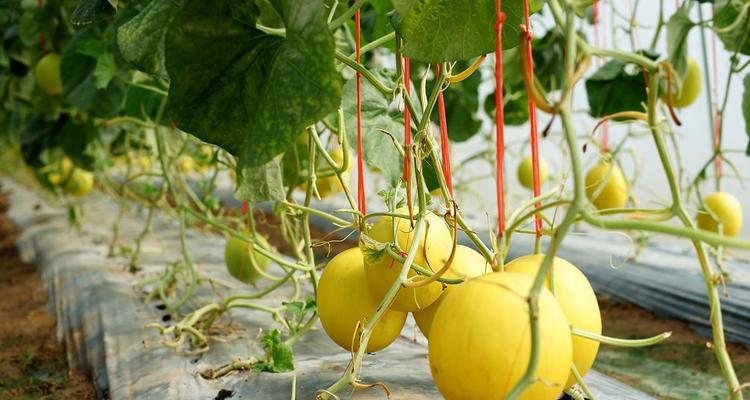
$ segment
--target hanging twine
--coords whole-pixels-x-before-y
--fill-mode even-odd
[[[496,138],[495,170],[496,174],[496,197],[499,235],[503,236],[505,228],[504,179],[504,111],[503,84],[502,38],[502,27],[505,20],[505,15],[501,9],[501,0],[496,0],[496,19],[495,78],[496,87],[495,92],[496,112],[495,114]]]
[[[357,122],[357,203],[359,212],[364,215],[366,214],[365,183],[364,185],[364,162],[362,132],[362,117],[361,113],[362,107],[361,84],[361,75],[359,71],[356,74],[356,86],[357,108],[356,114]],[[357,10],[354,16],[355,20],[355,61],[360,64],[361,31],[360,10]]]
[[[539,159],[539,149],[536,114],[536,106],[533,99],[533,96],[529,95],[528,100],[530,135],[532,153],[533,189],[534,197],[540,196]],[[524,8],[525,28],[523,27],[526,44],[525,48],[526,56],[528,61],[525,66],[527,74],[530,78],[532,88],[534,79],[533,68],[532,35],[531,33],[529,4],[529,0],[524,0]],[[542,233],[542,219],[540,215],[536,213],[535,218],[535,229],[537,237],[540,237]],[[535,208],[539,208],[542,204],[536,201]]]

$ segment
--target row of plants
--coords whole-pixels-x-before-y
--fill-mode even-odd
[[[429,341],[429,362],[435,385],[447,399],[557,399],[564,391],[575,398],[595,398],[582,378],[593,365],[599,345],[651,346],[668,338],[670,333],[636,340],[604,337],[595,293],[582,271],[555,255],[574,223],[638,236],[657,234],[680,237],[692,243],[711,307],[712,347],[723,374],[729,399],[744,398],[726,346],[721,309],[724,248],[750,249],[750,241],[739,238],[743,211],[737,198],[721,190],[721,163],[737,170],[722,143],[724,115],[733,77],[747,68],[749,1],[712,1],[713,19],[703,19],[703,1],[684,1],[668,19],[662,0],[651,48],[609,48],[591,42],[587,32],[601,30],[600,9],[606,7],[621,19],[629,36],[640,23],[619,14],[621,3],[588,1],[328,0],[181,1],[171,0],[5,0],[0,11],[3,44],[0,48],[1,142],[33,170],[39,184],[67,204],[73,225],[81,224],[87,194],[95,186],[118,206],[110,248],[111,257],[126,257],[129,271],[138,274],[143,244],[159,211],[179,221],[181,258],[166,261],[163,273],[142,278],[134,285],[178,317],[170,324],[150,323],[163,337],[162,343],[180,353],[207,352],[213,339],[226,333],[225,315],[234,308],[267,313],[276,327],[263,333],[264,357],[236,360],[202,373],[211,380],[236,371],[285,372],[294,369],[294,344],[320,323],[329,337],[353,356],[340,379],[317,392],[318,398],[336,398],[342,389],[388,385],[361,381],[363,358],[385,348],[398,337],[410,312]],[[723,99],[711,103],[713,155],[687,184],[675,174],[680,109],[692,106],[706,82],[696,61],[687,55],[686,37],[694,31],[716,35],[732,58]],[[198,285],[236,286],[202,274],[186,243],[188,228],[226,235],[225,262],[241,291],[193,309],[188,304]],[[669,203],[654,209],[639,203],[620,163],[633,139],[643,132],[652,137],[667,184]],[[453,182],[454,171],[475,162],[487,162],[495,171],[498,219],[487,226],[491,242],[485,244],[464,216],[486,212],[459,205],[458,194],[467,182]],[[524,149],[516,178],[533,194],[512,210],[506,203],[505,150]],[[337,230],[358,236],[358,246],[329,257],[319,250],[335,239],[313,236],[312,217],[327,219]],[[545,185],[550,169],[539,154],[539,133],[558,139],[567,164],[560,180]],[[572,95],[583,84],[589,105],[585,113],[599,121],[590,132],[582,132],[573,121]],[[133,243],[122,243],[119,224],[135,207],[145,214],[143,229]],[[487,149],[451,167],[450,145],[470,140],[486,141]],[[535,235],[535,254],[505,262],[515,235]],[[275,217],[283,241],[271,243],[257,229],[257,218]],[[243,210],[225,208],[217,189],[231,182]],[[505,126],[530,127],[529,139],[516,145],[504,141]],[[614,122],[633,128],[611,147],[605,131]],[[330,213],[315,207],[316,200],[337,197],[348,206]],[[480,99],[481,71],[495,76],[494,93]],[[286,299],[273,307],[260,300],[284,289]],[[271,201],[274,215],[257,214],[258,204]],[[530,21],[549,21],[547,32],[537,34]],[[594,154],[594,167],[584,172],[582,157]],[[468,236],[474,248],[458,245],[459,231]],[[482,117],[496,120],[491,132],[482,130]],[[717,191],[704,196],[702,187],[711,178]],[[537,127],[537,115],[549,115],[546,126]],[[666,40],[666,55],[654,50]]]

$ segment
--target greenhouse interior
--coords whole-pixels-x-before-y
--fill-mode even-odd
[[[750,223],[742,223],[750,209],[750,0],[0,0],[0,399],[293,400],[394,399],[415,400],[738,400],[750,398]]]

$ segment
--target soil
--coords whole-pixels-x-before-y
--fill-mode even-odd
[[[74,371],[68,371],[64,347],[56,341],[56,318],[47,311],[48,298],[36,266],[22,263],[15,247],[15,241],[19,234],[6,215],[8,199],[0,186],[0,294],[0,346],[0,400],[11,399],[96,399],[95,390],[89,378],[82,374]]]
[[[649,337],[668,331],[672,332],[671,337],[658,345],[642,348],[621,348],[601,345],[595,368],[644,391],[655,395],[662,399],[726,399],[726,391],[720,369],[715,357],[708,338],[699,335],[685,322],[661,317],[630,304],[618,303],[601,296],[599,300],[603,323],[603,335],[628,339]],[[750,350],[739,344],[729,343],[728,349],[740,383],[750,382]]]

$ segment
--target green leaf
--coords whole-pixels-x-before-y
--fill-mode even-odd
[[[507,100],[504,107],[504,114],[506,125],[519,126],[524,124],[528,121],[529,117],[528,99],[525,90],[519,90],[511,96],[506,97]]]
[[[406,204],[406,192],[404,186],[400,187],[394,187],[386,189],[382,189],[377,192],[378,196],[382,198],[384,204],[386,204],[390,208],[392,203],[394,205],[394,209],[403,208]],[[384,253],[383,249],[380,250]]]
[[[717,35],[722,41],[728,51],[738,51],[743,54],[750,55],[750,37],[749,33],[750,29],[750,13],[742,11],[745,8],[750,7],[750,3],[742,0],[717,0],[714,5],[714,10],[713,26]]]
[[[267,27],[276,28],[284,28],[285,24],[275,7],[268,1],[256,1],[257,13],[257,23]],[[245,20],[250,20],[251,12],[243,12],[237,9],[236,7],[242,4],[243,0],[235,1],[234,17],[239,19],[240,21],[244,19],[241,15],[245,14]],[[346,9],[345,3],[341,1],[340,8]]]
[[[71,159],[78,165],[88,169],[93,169],[96,159],[97,142],[99,138],[99,130],[93,124],[75,120],[70,118],[60,132],[56,142]]]
[[[110,82],[117,76],[118,70],[117,66],[115,63],[114,56],[109,53],[105,53],[98,58],[94,72],[95,84],[96,89],[106,89]]]
[[[107,85],[101,88],[97,85],[102,83],[103,73],[99,70],[99,79],[96,75],[99,60],[108,53],[96,53],[97,50],[103,52],[105,47],[100,38],[101,34],[94,27],[84,29],[76,34],[61,57],[61,72],[63,83],[63,96],[66,101],[75,107],[95,117],[108,118],[116,115],[119,111],[126,92],[124,84],[116,79],[109,81]]]
[[[744,88],[742,100],[742,111],[745,122],[745,131],[748,136],[749,140],[747,149],[746,154],[750,157],[750,74],[747,74],[743,80],[743,86]]]
[[[403,132],[403,112],[390,105],[394,99],[392,95],[381,93],[366,80],[362,79],[361,83],[362,107],[362,130],[364,161],[368,166],[379,169],[388,185],[395,186],[403,174],[403,159],[391,138],[384,131],[390,133],[398,142],[402,144]],[[347,139],[356,157],[357,145],[356,102],[356,81],[352,79],[344,85],[343,108],[346,123]],[[377,69],[371,71],[380,81],[393,88],[396,75],[394,70]]]
[[[548,92],[559,90],[564,80],[563,55],[564,37],[558,29],[551,29],[539,38],[535,38],[533,42],[533,57],[535,69],[535,81]],[[519,48],[503,51],[504,89],[504,121],[506,125],[517,126],[528,122],[528,102],[522,76]],[[495,113],[495,92],[488,94],[485,100],[485,110],[490,117],[494,119]]]
[[[181,7],[179,3],[173,0],[154,0],[132,19],[118,28],[117,33],[117,44],[124,59],[140,70],[163,78],[167,77],[165,62],[165,41],[169,25]]]
[[[267,361],[256,364],[254,369],[261,371],[278,373],[292,371],[294,370],[293,350],[290,346],[282,342],[280,332],[276,329],[265,333],[261,341],[267,355]]]
[[[393,10],[393,6],[390,0],[371,0],[362,8],[361,15],[361,25],[363,38],[369,42],[379,38],[393,31],[388,15]],[[395,52],[395,41],[391,41],[384,46]],[[353,28],[353,20],[352,25]]]
[[[281,303],[286,307],[286,311],[298,317],[303,317],[309,313],[316,311],[316,301],[312,296],[308,296],[304,302],[300,301],[286,302]]]
[[[265,164],[258,166],[246,166],[238,167],[238,187],[234,197],[240,200],[247,200],[251,202],[257,202],[270,200],[277,201],[282,200],[285,194],[282,182],[282,173],[280,157],[273,159]]]
[[[560,30],[556,29],[550,29],[543,37],[534,39],[532,45],[532,55],[534,63],[535,80],[548,92],[559,90],[563,84],[564,78],[564,64],[563,49],[565,45],[564,40],[564,36]],[[517,64],[517,68],[521,67],[520,56]],[[519,76],[522,82],[521,72],[519,69]]]
[[[62,115],[55,120],[49,120],[40,115],[36,115],[28,118],[21,132],[20,137],[21,152],[25,162],[32,167],[40,167],[45,164],[44,153],[49,149],[55,145],[55,140],[65,125],[68,119],[68,115]]]
[[[151,198],[155,198],[161,193],[161,189],[152,183],[142,180],[132,182],[129,186],[129,189],[137,193],[141,196]]]
[[[605,64],[590,77],[586,81],[586,91],[588,96],[589,112],[592,117],[600,117],[622,111],[643,111],[643,105],[647,100],[647,94],[641,69],[618,60],[611,60]]]
[[[100,21],[115,14],[116,6],[116,0],[80,0],[70,16],[70,21],[75,25],[86,25]]]
[[[80,31],[74,38],[75,50],[76,53],[95,59],[97,59],[106,52],[106,47],[104,42],[94,27]]]
[[[677,72],[681,76],[685,75],[687,64],[687,40],[689,32],[696,25],[689,19],[689,2],[684,2],[682,6],[675,14],[671,16],[667,24],[667,54],[670,61]]]
[[[359,239],[364,261],[367,263],[373,264],[379,262],[384,257],[388,257],[386,248],[388,244],[381,243],[376,241],[365,234],[361,234]],[[394,188],[389,190],[382,190],[378,193],[386,202],[389,208],[392,201],[395,200],[402,205],[406,202],[401,203],[406,196],[403,188],[396,190]],[[389,218],[393,219],[393,217],[382,217],[385,218]]]
[[[516,47],[511,49],[505,50],[502,52],[503,70],[503,79],[504,85],[514,85],[518,84],[523,85],[523,76],[522,65],[520,55],[521,47]]]
[[[2,4],[2,7],[0,7],[0,26],[6,27],[12,25],[16,20],[21,13],[21,0],[3,0],[0,4]]]
[[[426,158],[428,159],[423,160],[422,166],[423,170],[423,175],[428,191],[432,191],[440,187],[437,171],[430,158]]]
[[[506,93],[504,93],[504,121],[506,125],[515,126],[519,126],[525,124],[528,120],[528,101],[523,83],[505,87]],[[485,110],[490,117],[494,120],[495,116],[495,92],[489,94],[485,100]]]
[[[74,161],[77,166],[92,170],[104,158],[103,147],[114,139],[116,132],[116,128],[106,128],[100,129],[91,122],[73,118],[66,114],[62,114],[56,120],[48,120],[40,116],[36,116],[29,118],[21,134],[20,138],[22,153],[27,164],[38,167],[48,163],[57,156],[50,156],[53,154],[59,156],[64,153]]]
[[[304,143],[297,141],[290,146],[284,153],[282,161],[282,171],[283,181],[286,186],[295,187],[302,184],[307,178],[306,176],[302,176],[302,172],[308,167],[309,161],[307,157],[308,145]],[[307,135],[307,132],[304,132],[299,135]]]
[[[20,17],[18,24],[18,34],[21,41],[25,46],[30,47],[39,42],[39,24],[36,18],[36,11],[26,10]]]
[[[496,19],[495,0],[393,0],[395,12],[391,22],[404,39],[403,53],[416,60],[431,63],[460,60],[465,60],[495,51],[496,33],[495,29]],[[523,2],[519,0],[502,1],[502,10],[506,16],[502,31],[503,50],[518,46],[519,41],[519,25],[523,23]]]
[[[232,17],[239,12],[237,7],[255,7],[244,2],[191,0],[174,19],[167,35],[166,65],[171,81],[168,105],[169,114],[179,128],[209,142],[220,146],[239,158],[240,164],[249,167],[261,166],[288,148],[304,128],[320,120],[341,103],[341,80],[334,66],[334,42],[327,25],[325,9],[318,0],[271,0],[272,4],[285,22],[286,37],[270,36]]]

